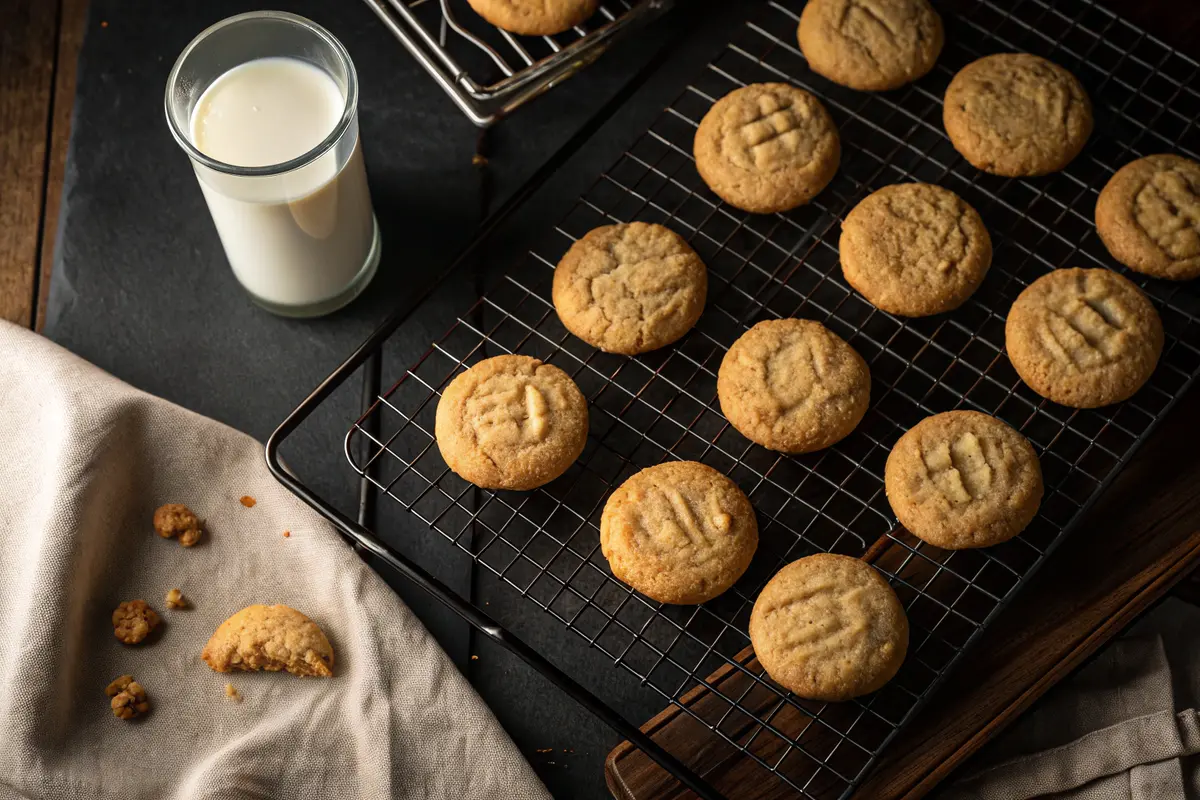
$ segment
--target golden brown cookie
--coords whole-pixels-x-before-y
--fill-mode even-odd
[[[163,538],[178,538],[179,543],[185,547],[191,547],[198,542],[202,534],[202,524],[198,517],[185,505],[172,503],[161,506],[155,511],[153,518],[153,525],[159,536]]]
[[[114,634],[118,640],[126,644],[137,644],[145,640],[160,623],[160,619],[156,612],[143,600],[139,599],[121,603],[112,613],[111,618],[114,629]]]
[[[693,327],[703,311],[707,289],[707,269],[699,257],[680,235],[661,225],[635,222],[598,227],[577,240],[560,260],[553,275],[552,298],[560,320],[569,331],[591,345],[607,352],[633,355],[654,350],[678,340]]]
[[[1200,163],[1172,154],[1148,156],[1129,163],[1116,172],[1100,193],[1096,207],[1096,224],[1099,235],[1113,257],[1129,268],[1151,276],[1175,280],[1188,280],[1200,277]]]
[[[551,35],[561,33],[586,21],[595,13],[600,4],[600,0],[468,0],[473,10],[489,23],[509,32],[532,36]]]
[[[784,211],[806,203],[823,190],[836,173],[840,159],[840,142],[837,129],[827,110],[815,96],[800,88],[780,83],[752,84],[736,90],[717,101],[702,119],[694,138],[694,154],[698,171],[705,183],[725,202],[751,213],[768,213]]]
[[[999,419],[975,411],[951,411],[928,417],[906,432],[891,450],[885,468],[885,489],[890,504],[902,526],[923,540],[940,548],[955,549],[985,547],[1004,542],[1019,534],[1034,518],[1044,493],[1039,458],[1026,438]]]
[[[732,425],[747,438],[770,449],[790,453],[804,453],[828,447],[848,435],[864,416],[870,401],[870,374],[867,364],[850,345],[818,322],[796,319],[760,321],[735,341],[723,358],[718,372],[717,387],[721,410]]]
[[[978,213],[954,192],[931,184],[909,183],[886,186],[865,197],[845,218],[839,243],[841,265],[846,281],[876,307],[900,316],[917,317],[946,312],[960,306],[981,284],[990,265],[992,253],[990,237]]]
[[[957,73],[946,90],[943,113],[946,131],[954,146],[975,168],[1005,176],[1037,176],[1061,170],[1080,153],[1093,128],[1092,108],[1088,95],[1074,75],[1059,65],[1034,55],[1022,53],[988,55],[969,64]]]
[[[251,605],[235,614],[220,625],[203,649],[202,658],[215,671],[223,673],[234,671],[287,671],[295,675],[326,677],[333,676],[334,653],[326,636],[319,626],[299,611],[284,605]]]
[[[1021,292],[1011,309],[1006,322],[1006,348],[1011,363],[1023,381],[1038,394],[1062,405],[1078,408],[1093,408],[1125,400],[1134,394],[1152,375],[1165,342],[1162,322],[1150,301],[1131,281],[1107,269],[1060,269],[1042,276]]]
[[[800,47],[812,70],[836,83],[861,91],[879,91],[897,88],[925,75],[935,64],[944,42],[942,20],[927,0],[809,0],[803,9],[797,33]]]
[[[826,701],[842,701],[873,692],[888,682],[898,671],[906,655],[909,635],[908,621],[898,598],[881,573],[859,559],[833,554],[819,554],[799,559],[785,566],[766,584],[756,601],[749,621],[749,633],[758,660],[773,680],[803,698]]]
[[[624,482],[609,498],[603,510],[600,529],[601,550],[616,577],[652,599],[671,604],[697,604],[712,599],[730,588],[748,568],[758,543],[758,526],[750,501],[734,482],[711,467],[695,462],[669,462],[641,470]]]
[[[588,433],[588,413],[586,400],[572,379],[557,367],[523,355],[503,355],[484,360],[457,376],[446,388],[436,409],[435,432],[438,448],[449,468],[462,478],[478,486],[495,489],[528,490],[541,486],[560,476],[581,455]]]

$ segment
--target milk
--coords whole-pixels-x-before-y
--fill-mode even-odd
[[[232,268],[240,282],[264,305],[284,313],[327,305],[331,308],[351,300],[366,280],[356,281],[362,272],[373,272],[379,256],[378,233],[372,210],[355,119],[335,146],[289,170],[250,175],[214,169],[194,161],[201,187]],[[252,59],[221,74],[197,99],[190,118],[190,139],[202,154],[235,168],[280,165],[309,153],[334,132],[346,111],[346,100],[333,77],[318,67],[290,56]]]

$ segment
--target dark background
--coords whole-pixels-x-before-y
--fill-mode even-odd
[[[608,162],[727,38],[731,22],[745,16],[751,3],[684,0],[667,16],[622,44],[595,66],[504,122],[487,138],[488,166],[472,165],[479,138],[476,130],[362,3],[351,0],[306,0],[270,4],[314,18],[344,41],[360,72],[362,138],[385,249],[378,278],[357,303],[325,320],[297,322],[272,317],[249,303],[231,275],[187,159],[171,139],[162,116],[162,91],[173,60],[194,34],[223,17],[261,6],[238,0],[155,2],[148,0],[97,0],[91,3],[80,64],[45,326],[45,334],[128,382],[264,439],[303,396],[346,356],[387,313],[450,262],[488,210],[495,208],[658,51],[680,36],[686,40],[644,88],[501,236],[487,259],[499,263],[527,232],[556,219],[559,203]],[[618,737],[524,666],[472,636],[470,631],[427,598],[392,580],[475,685],[557,797],[606,797],[601,762]],[[409,517],[384,506],[380,534],[494,615],[636,721],[655,713],[664,703],[513,592],[473,573],[469,562]],[[342,435],[358,408],[357,385],[337,394],[295,437],[284,455],[312,486],[345,509],[354,509],[358,486],[341,453]],[[1187,43],[1200,15],[1199,3],[1110,3],[1173,43]],[[460,294],[397,336],[396,352],[419,351],[470,301],[472,286],[463,285]]]

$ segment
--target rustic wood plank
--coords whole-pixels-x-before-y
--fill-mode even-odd
[[[0,4],[0,198],[0,317],[27,326],[32,323],[45,184],[46,150],[57,39],[59,3],[45,0],[10,0]]]
[[[914,799],[922,796],[981,745],[1165,593],[1200,561],[1200,495],[1193,490],[1200,481],[1200,462],[1191,451],[1200,425],[1200,388],[1183,399],[1070,538],[995,623],[980,646],[968,654],[927,709],[885,753],[871,779],[854,797],[876,800]],[[671,706],[644,727],[677,756],[703,769],[718,787],[737,800],[783,800],[796,794],[716,738],[690,717]],[[693,797],[636,749],[624,742],[611,753],[605,768],[611,791],[622,800],[658,800]],[[724,710],[706,689],[690,693],[683,701],[702,716]],[[713,677],[726,696],[738,696],[738,676],[729,667]],[[777,716],[772,723],[790,735],[803,728],[804,719]],[[734,738],[745,737],[747,730],[734,732]]]
[[[42,236],[39,243],[37,292],[33,327],[40,331],[44,326],[59,218],[77,76],[78,60],[86,29],[88,0],[61,0],[61,9],[52,103],[49,124],[47,169],[43,210]]]

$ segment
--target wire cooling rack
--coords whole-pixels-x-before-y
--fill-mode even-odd
[[[561,82],[597,58],[621,32],[666,10],[674,0],[610,0],[600,5],[591,19],[568,31],[551,36],[519,36],[489,25],[473,11],[465,0],[364,0],[395,36],[443,88],[475,125],[488,126],[526,101]]]
[[[1195,285],[1156,281],[1125,272],[1152,297],[1168,332],[1162,359],[1151,381],[1131,400],[1104,409],[1074,410],[1043,400],[1022,384],[1003,353],[1004,316],[1020,290],[1048,270],[1069,266],[1118,268],[1095,235],[1092,216],[1096,194],[1116,168],[1137,157],[1164,150],[1199,157],[1197,64],[1088,0],[1015,2],[1005,8],[988,0],[939,3],[947,28],[946,49],[933,73],[899,92],[869,95],[840,88],[810,73],[794,43],[800,1],[767,3],[519,264],[512,265],[389,390],[377,394],[346,436],[346,454],[357,473],[710,732],[716,745],[709,758],[751,758],[767,778],[809,798],[848,797],[962,654],[1046,557],[1200,371],[1200,294]],[[752,602],[767,579],[790,560],[821,550],[862,556],[884,571],[906,607],[912,631],[909,655],[898,676],[878,693],[848,703],[824,704],[800,700],[771,682],[753,659],[746,630]],[[662,606],[613,579],[599,550],[598,519],[609,492],[638,469],[670,459],[700,460],[730,476],[748,493],[760,521],[760,548],[747,574],[728,593],[700,607]],[[928,414],[965,407],[995,415],[1025,433],[1040,454],[1047,492],[1037,518],[1018,538],[986,550],[944,551],[916,540],[897,526],[883,493],[883,468],[889,449],[902,433]],[[532,493],[479,491],[447,470],[432,435],[440,390],[459,372],[482,358],[514,352],[536,356],[570,373],[590,401],[590,435],[583,455],[562,478]],[[596,225],[636,220],[664,223],[684,235],[710,267],[709,305],[695,330],[675,345],[634,359],[604,354],[567,335],[549,300],[554,265],[570,244]],[[994,239],[993,265],[981,288],[961,309],[935,317],[906,321],[873,308],[847,286],[840,273],[836,241],[846,211],[875,188],[901,181],[936,182],[959,193],[980,212]],[[827,450],[801,457],[777,454],[743,439],[722,417],[715,393],[716,370],[727,347],[754,322],[779,317],[816,318],[851,343],[871,365],[872,406],[855,433]],[[844,155],[836,179],[812,204],[784,214],[756,217],[723,205],[702,185],[690,156],[696,123],[718,97],[749,82],[790,81],[819,95],[839,125]],[[1096,131],[1083,154],[1062,173],[1030,181],[979,173],[956,154],[941,129],[941,98],[953,72],[985,53],[1029,50],[1072,69],[1086,86],[1096,107]],[[602,701],[589,704],[705,797],[717,796],[626,725]],[[400,324],[395,318],[331,377],[340,380]],[[339,518],[272,461],[277,475],[337,522]],[[358,540],[386,553],[369,532],[343,524]],[[306,405],[322,401],[323,386]]]

